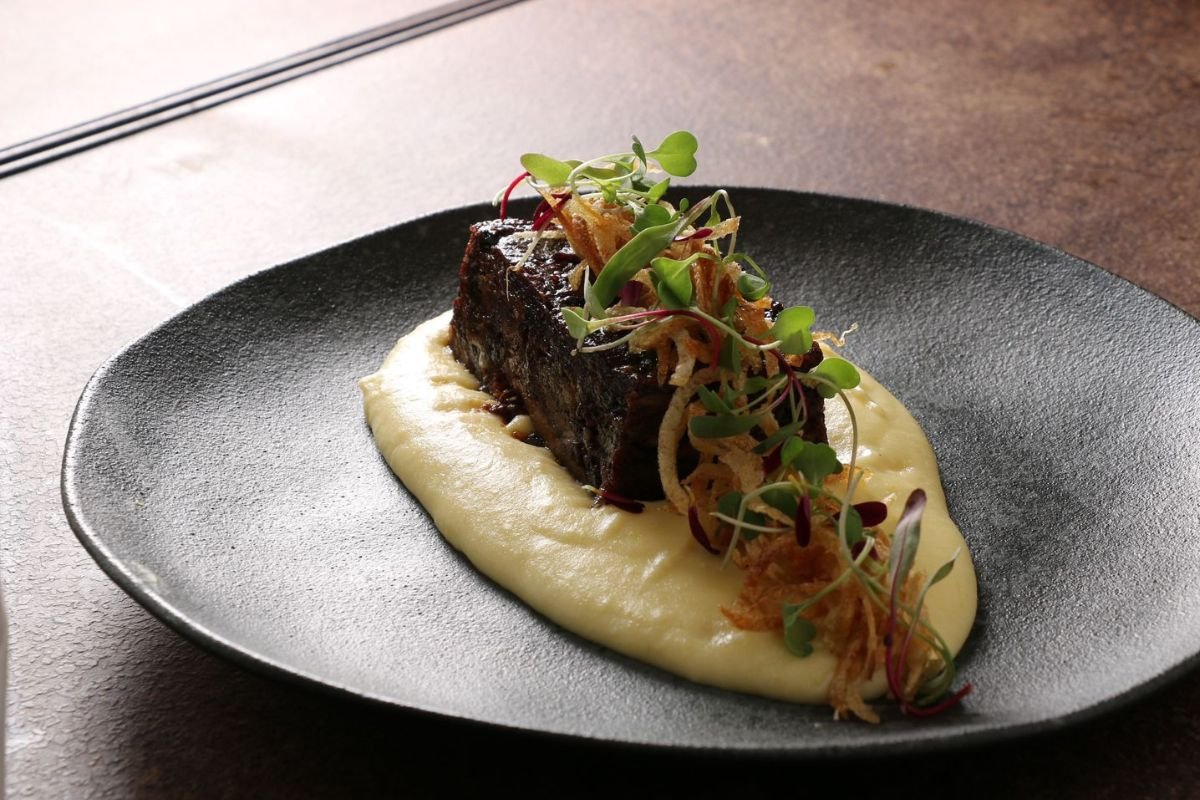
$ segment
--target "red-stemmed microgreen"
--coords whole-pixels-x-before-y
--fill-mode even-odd
[[[715,231],[710,227],[703,227],[691,233],[681,235],[676,237],[673,241],[677,242],[681,242],[693,240],[702,240],[711,237]]]
[[[709,553],[715,555],[719,554],[720,550],[713,545],[702,525],[700,518],[699,511],[695,506],[690,506],[688,512],[688,519],[690,532],[697,542]]]
[[[913,606],[909,609],[900,601],[900,593],[912,569],[920,539],[920,524],[927,500],[923,490],[917,489],[908,498],[894,534],[888,565],[888,575],[890,588],[887,623],[884,631],[885,669],[889,689],[905,713],[917,716],[930,716],[950,708],[973,690],[970,683],[949,694],[954,678],[953,655],[935,631],[932,638],[919,630],[929,626],[920,618],[927,591],[950,574],[959,554],[958,550],[925,581]],[[920,637],[930,645],[943,666],[935,676],[919,687],[914,698],[908,696],[906,685],[907,660],[914,637]],[[903,624],[905,628],[901,641],[897,647],[898,628]]]
[[[642,285],[634,280],[629,280],[622,289],[619,296],[619,300],[622,305],[630,307],[637,306],[641,297],[642,291]]]
[[[624,496],[606,489],[589,485],[583,485],[582,488],[595,496],[600,500],[612,505],[624,511],[632,513],[640,513],[644,511],[645,507],[643,502],[633,499]]]
[[[809,493],[805,490],[800,496],[796,514],[793,521],[795,540],[800,547],[806,547],[810,544],[812,529],[812,502]]]
[[[507,218],[508,205],[510,196],[520,183],[530,176],[529,171],[524,171],[513,180],[502,193],[498,196],[497,200],[499,207],[499,211],[500,219],[503,220]]]

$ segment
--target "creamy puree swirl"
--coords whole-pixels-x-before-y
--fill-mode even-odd
[[[481,410],[490,397],[449,351],[449,312],[425,323],[397,343],[378,372],[361,380],[366,416],[380,450],[393,471],[430,514],[442,535],[480,570],[554,622],[590,640],[699,683],[796,702],[825,703],[835,659],[819,647],[806,659],[790,654],[779,633],[738,630],[719,611],[737,598],[743,575],[696,545],[684,518],[653,502],[640,515],[593,504],[593,499],[545,448],[523,444],[496,415]],[[968,635],[976,610],[976,577],[964,540],[948,514],[934,456],[922,430],[902,404],[864,371],[860,386],[848,392],[860,430],[859,464],[868,472],[853,501],[882,500],[890,510],[882,527],[890,533],[911,490],[923,487],[928,497],[915,569],[929,575],[961,548],[953,573],[931,590],[927,601],[930,620],[956,653]],[[849,459],[849,421],[838,400],[826,403],[829,439],[844,463]],[[865,698],[877,697],[887,688],[881,671],[862,691]]]

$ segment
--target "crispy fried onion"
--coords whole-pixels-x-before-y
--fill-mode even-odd
[[[721,611],[737,627],[748,630],[783,631],[783,622],[780,610],[783,604],[798,604],[827,587],[850,566],[832,523],[815,524],[809,544],[801,547],[792,536],[760,536],[748,542],[733,556],[736,564],[746,571],[743,590],[735,602]],[[837,659],[829,690],[829,700],[839,718],[852,715],[869,722],[878,722],[878,715],[863,699],[860,688],[885,667],[886,651],[881,639],[888,620],[888,610],[875,600],[860,580],[846,580],[803,613],[817,629],[824,644]],[[915,636],[907,661],[908,691],[912,691],[937,668],[937,661],[929,644]],[[879,539],[863,565],[868,572],[883,573],[888,553],[888,541]],[[920,590],[922,575],[911,574],[900,591],[901,602],[911,606]]]
[[[604,203],[594,195],[582,196],[574,193],[565,198],[555,195],[548,189],[540,189],[540,193],[551,210],[555,221],[562,230],[574,251],[591,270],[594,277],[622,246],[631,239],[630,228],[634,218],[627,206]],[[706,242],[736,233],[740,225],[740,216],[721,221],[704,238],[688,238],[695,231],[695,227],[688,227],[664,253],[669,258],[682,259],[706,249]],[[665,202],[661,204],[672,210]]]
[[[666,498],[673,508],[680,514],[687,514],[694,500],[681,484],[678,475],[678,459],[679,445],[690,418],[688,414],[689,404],[699,387],[716,380],[719,374],[717,367],[708,367],[693,373],[686,383],[675,391],[660,424],[658,442],[658,460],[660,477]]]

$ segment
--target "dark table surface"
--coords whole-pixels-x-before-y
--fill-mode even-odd
[[[74,404],[90,373],[113,352],[185,306],[241,276],[424,213],[490,198],[525,149],[564,154],[606,152],[634,132],[650,139],[686,126],[701,139],[699,181],[829,192],[934,208],[1019,231],[1092,261],[1198,315],[1200,293],[1200,7],[1192,3],[1066,2],[776,3],[553,3],[544,0],[514,5],[335,67],[0,180],[0,555],[9,633],[6,738],[9,797],[274,797],[426,794],[451,789],[706,794],[839,782],[847,792],[896,785],[987,796],[1200,797],[1200,673],[1191,672],[1151,696],[1086,723],[1025,740],[906,759],[794,764],[630,751],[493,731],[361,705],[250,674],[178,638],[128,597],[87,557],[62,516],[58,483],[63,441]],[[137,36],[145,71],[107,54],[76,79],[61,69],[74,52],[35,9],[20,24],[45,47],[8,48],[2,146],[174,89],[153,64],[195,83],[252,64],[196,56],[205,46],[220,54],[227,33]],[[389,18],[386,7],[363,2],[340,10],[303,8],[279,46],[305,48]],[[49,74],[64,75],[38,92],[10,88]],[[246,30],[271,29],[266,7],[246,18]],[[283,56],[242,42],[242,58]],[[97,107],[94,86],[106,87],[112,107]],[[104,27],[78,34],[104,43]]]

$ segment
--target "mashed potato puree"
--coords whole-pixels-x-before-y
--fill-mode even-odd
[[[552,621],[592,641],[700,683],[791,701],[824,703],[835,659],[819,648],[806,659],[790,654],[778,633],[737,630],[719,610],[737,598],[743,574],[697,546],[684,519],[660,503],[650,503],[643,514],[631,514],[609,506],[593,507],[593,499],[545,448],[523,444],[496,415],[481,410],[490,398],[449,350],[449,312],[425,323],[397,343],[378,372],[361,380],[366,416],[381,451],[393,471],[424,506],[445,538],[478,568]],[[968,635],[976,609],[976,577],[962,536],[948,515],[934,456],[922,431],[901,403],[864,372],[861,385],[849,392],[860,430],[859,464],[869,472],[854,500],[884,500],[890,511],[883,528],[891,532],[911,490],[923,487],[928,497],[916,567],[928,576],[962,547],[955,569],[927,598],[930,620],[956,653]],[[830,444],[848,461],[849,422],[839,402],[826,404]],[[868,698],[882,694],[886,685],[881,673],[862,692]]]

